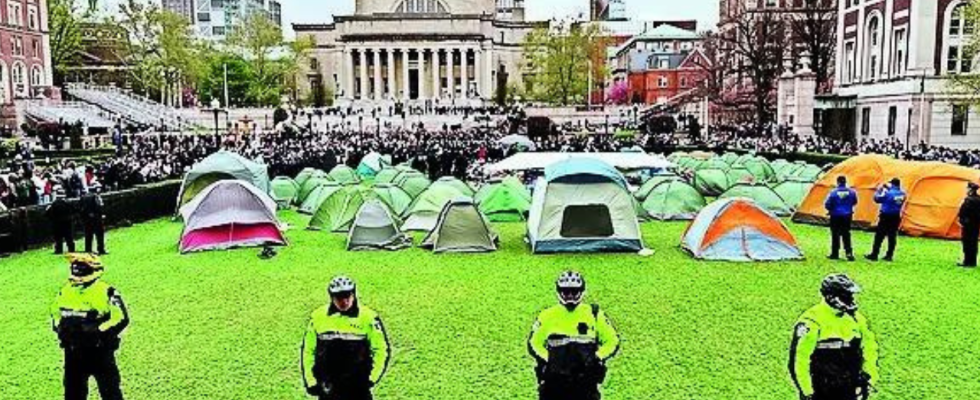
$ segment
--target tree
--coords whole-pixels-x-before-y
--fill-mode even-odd
[[[977,109],[980,109],[980,73],[975,69],[971,69],[971,73],[962,73],[950,74],[949,82],[947,86],[947,90],[950,94],[963,99],[963,104],[968,104]],[[973,27],[963,29],[973,29],[974,33],[980,25],[980,2],[973,1],[968,3],[963,12],[964,27]],[[980,35],[974,34],[969,36],[969,40],[963,48],[963,52],[962,56],[964,60],[976,60],[980,55]]]
[[[278,62],[281,69],[283,83],[288,90],[294,102],[298,100],[298,81],[303,78],[304,69],[302,65],[307,59],[308,55],[315,45],[312,35],[304,35],[289,43],[285,46],[287,50],[285,54]]]
[[[791,14],[789,18],[789,24],[794,41],[797,45],[793,59],[800,60],[804,55],[810,59],[810,67],[814,74],[819,92],[829,91],[832,87],[831,77],[834,60],[836,55],[837,6],[823,1],[819,6],[816,2],[801,11]]]
[[[606,99],[610,103],[619,105],[627,103],[629,94],[629,90],[627,82],[624,80],[613,83],[610,89]]]
[[[76,15],[74,0],[48,0],[51,62],[54,67],[53,75],[55,85],[61,85],[68,66],[76,64],[79,52],[82,46],[82,36],[79,24],[79,19]]]
[[[270,20],[264,13],[254,11],[238,22],[232,29],[225,42],[230,47],[235,49],[252,62],[253,68],[255,73],[253,83],[249,88],[248,96],[250,100],[263,104],[277,104],[282,91],[281,71],[278,71],[275,65],[269,65],[274,50],[281,49],[284,43],[281,29]]]
[[[787,36],[785,23],[775,13],[769,12],[744,13],[738,18],[732,21],[730,29],[717,36],[720,55],[719,60],[715,60],[715,64],[728,66],[725,70],[725,90],[735,94],[728,101],[734,103],[750,102],[755,114],[755,122],[761,127],[774,120],[775,96],[779,78],[783,71],[783,58]]]
[[[602,37],[600,27],[595,24],[580,24],[558,23],[549,29],[539,28],[532,31],[525,39],[523,44],[526,60],[525,73],[530,97],[535,100],[553,104],[567,105],[577,102],[584,102],[590,90],[588,83],[590,70],[595,76],[601,77],[606,75],[604,63],[591,62],[592,68],[590,69],[590,60],[594,60],[597,53],[605,51],[605,41]]]

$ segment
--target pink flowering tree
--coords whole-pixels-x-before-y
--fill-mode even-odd
[[[612,104],[625,104],[628,100],[628,94],[629,90],[626,81],[619,81],[614,83],[609,90],[607,97],[608,102]]]

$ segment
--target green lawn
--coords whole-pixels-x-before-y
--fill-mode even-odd
[[[501,225],[502,248],[498,253],[475,255],[435,255],[416,249],[390,253],[347,253],[343,236],[292,229],[286,234],[292,243],[270,262],[257,259],[258,249],[178,255],[176,246],[181,224],[160,220],[109,233],[106,280],[121,290],[133,317],[119,354],[125,391],[130,399],[303,399],[298,365],[299,343],[310,311],[325,302],[325,285],[334,274],[347,273],[357,280],[362,301],[382,314],[392,342],[393,356],[387,375],[376,390],[379,399],[511,400],[536,398],[531,361],[524,344],[536,312],[554,303],[553,280],[562,269],[580,269],[588,281],[587,301],[601,303],[623,338],[621,351],[612,362],[604,391],[606,399],[796,399],[786,368],[789,339],[797,315],[818,300],[819,279],[831,272],[846,270],[866,289],[860,303],[880,337],[882,378],[878,399],[967,399],[980,394],[980,274],[955,268],[960,248],[955,242],[901,238],[897,263],[831,262],[825,260],[828,234],[824,228],[791,225],[810,260],[805,262],[742,264],[693,261],[677,247],[684,223],[645,223],[645,242],[658,253],[646,258],[630,254],[553,256],[530,256],[522,241],[523,224]],[[67,275],[65,263],[45,249],[0,260],[0,399],[54,399],[60,396],[61,355],[46,310]],[[860,255],[868,251],[871,236],[862,232],[854,237]],[[283,219],[301,227],[306,218],[287,211]]]

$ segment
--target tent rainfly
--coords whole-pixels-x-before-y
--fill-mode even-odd
[[[344,232],[348,231],[356,216],[356,213],[364,202],[364,197],[361,189],[351,186],[346,186],[332,194],[323,201],[314,213],[309,223],[308,229],[313,230],[320,230],[336,232]]]
[[[371,152],[363,157],[356,171],[359,175],[366,178],[375,177],[378,172],[391,165],[391,156],[383,155],[376,152]]]
[[[447,202],[440,214],[436,224],[423,241],[422,248],[431,249],[434,253],[453,252],[489,252],[497,250],[498,237],[491,228],[485,216],[481,213],[472,199],[463,197]]]
[[[691,220],[706,204],[704,197],[692,186],[680,179],[663,181],[651,189],[641,205],[650,217],[660,220]]]
[[[279,228],[279,222],[276,216],[276,203],[271,197],[249,183],[241,180],[221,180],[213,183],[200,192],[197,196],[180,209],[180,214],[184,221],[184,226],[179,245],[180,253],[268,245],[285,245],[286,241]]]
[[[682,237],[681,247],[691,253],[695,258],[709,260],[738,261],[745,262],[760,261],[797,260],[803,259],[803,255],[790,231],[777,217],[757,205],[751,199],[741,198],[719,199],[705,207],[689,225]]]
[[[323,185],[317,186],[307,197],[305,201],[303,201],[298,211],[303,214],[312,215],[319,207],[326,198],[343,187],[338,183],[331,181]]]
[[[194,165],[184,177],[177,200],[177,210],[199,194],[203,189],[220,180],[241,180],[251,184],[263,193],[270,193],[270,183],[266,165],[249,160],[235,153],[222,150],[207,157]]]
[[[445,205],[457,197],[466,196],[456,189],[447,185],[431,187],[417,197],[406,215],[405,222],[401,228],[406,231],[431,231],[435,226],[440,213]]]
[[[272,194],[274,199],[281,208],[288,208],[297,197],[299,190],[299,186],[292,178],[281,176],[272,180],[271,184]]]
[[[343,184],[355,184],[360,182],[360,178],[355,170],[345,165],[337,165],[330,171],[329,175],[332,180],[339,182]]]
[[[531,194],[523,185],[504,182],[487,184],[479,190],[476,197],[480,210],[491,222],[516,222],[525,221],[530,208],[531,200]]]
[[[348,235],[347,242],[347,251],[379,250],[397,250],[410,247],[412,242],[410,237],[399,230],[397,224],[397,219],[383,202],[378,199],[371,199],[363,203],[357,213]]]

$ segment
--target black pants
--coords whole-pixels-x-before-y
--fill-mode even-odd
[[[888,246],[885,257],[890,259],[893,257],[897,241],[897,236],[901,220],[900,214],[892,215],[887,215],[880,215],[874,239],[871,255],[877,257],[880,253],[881,245],[886,237],[888,240]]]
[[[857,388],[831,390],[821,390],[816,388],[815,392],[811,400],[859,400],[857,392]]]
[[[318,396],[318,400],[374,400],[369,388],[353,388],[335,387],[328,395]]]
[[[977,266],[978,241],[980,238],[980,227],[964,227],[962,231],[963,264],[966,266]]]
[[[93,235],[97,243],[97,249],[100,254],[105,253],[104,234],[104,223],[101,221],[87,221],[85,224],[85,253],[92,253],[92,247]]]
[[[852,216],[847,216],[845,217],[830,217],[830,226],[832,239],[831,252],[831,256],[835,257],[839,256],[839,252],[842,242],[846,255],[853,255],[850,230],[852,220]]]
[[[114,350],[101,348],[93,349],[65,349],[64,378],[65,400],[86,400],[88,396],[88,381],[90,377],[94,377],[97,383],[101,400],[123,400],[123,395],[120,388],[120,376],[114,355]]]
[[[71,224],[57,224],[53,226],[53,231],[55,242],[55,254],[62,254],[66,244],[68,253],[75,252],[75,244]]]
[[[551,384],[545,382],[539,386],[539,400],[601,400],[601,395],[597,385],[567,385]]]

